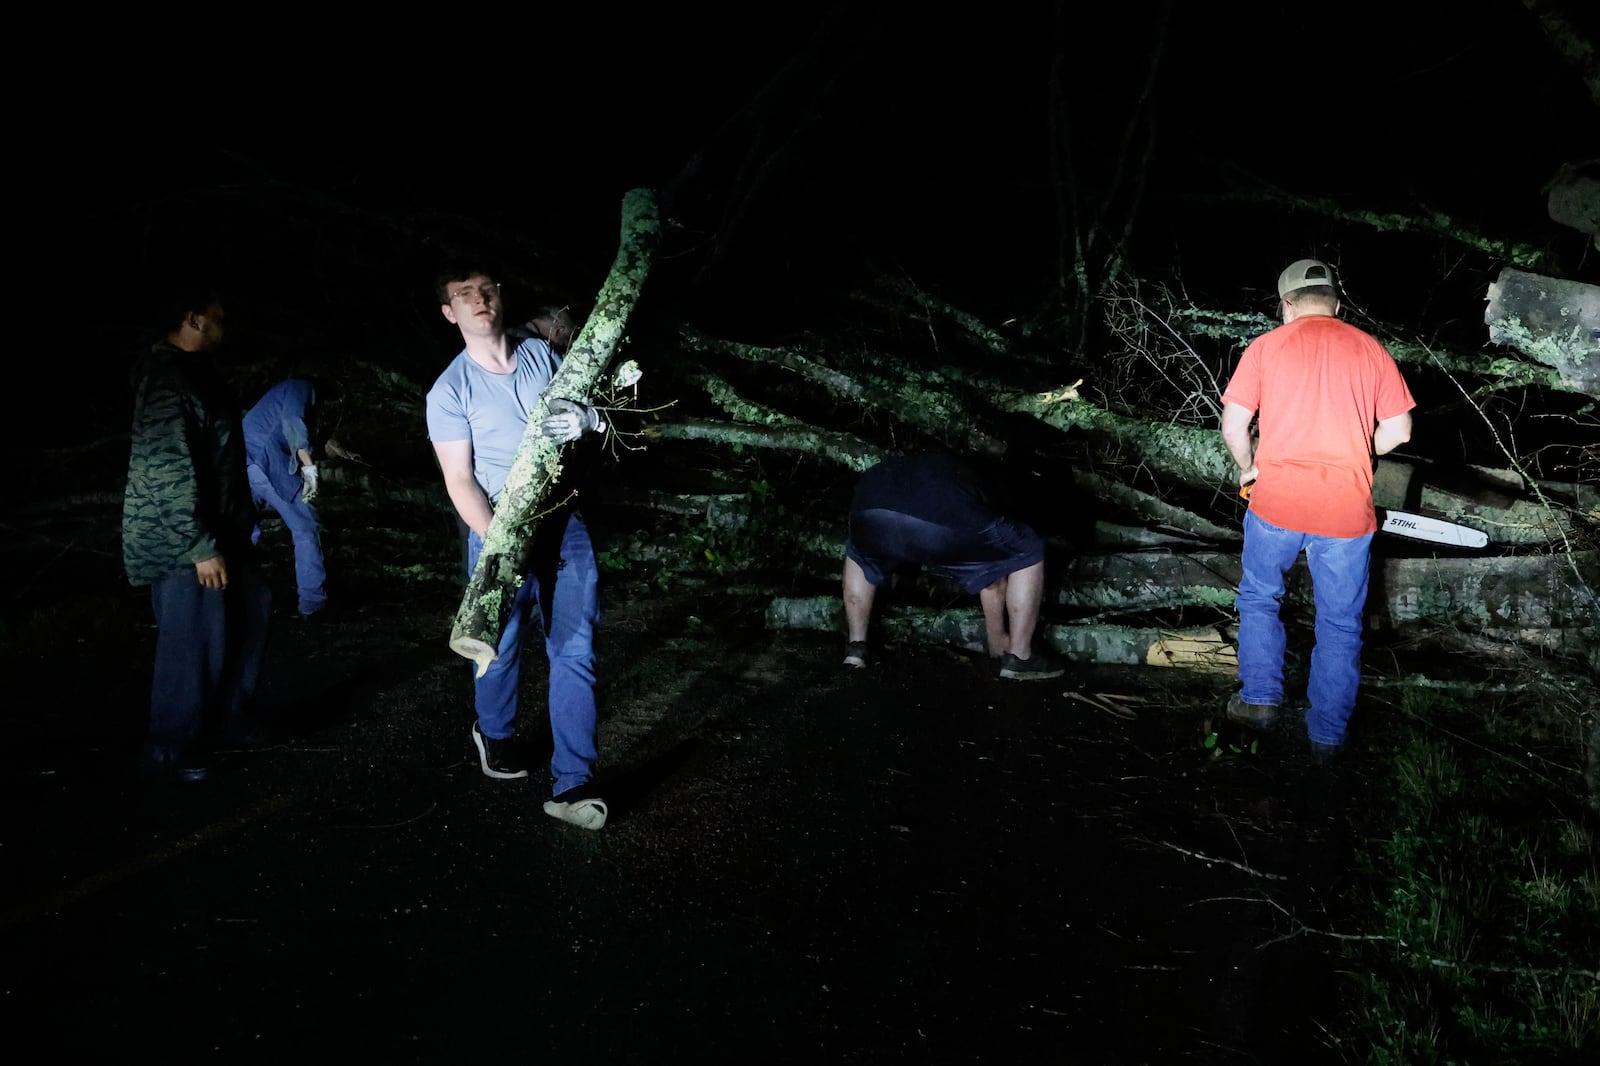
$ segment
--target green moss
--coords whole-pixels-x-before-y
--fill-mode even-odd
[[[1560,368],[1564,366],[1580,366],[1592,351],[1592,341],[1576,327],[1563,334],[1552,331],[1536,331],[1530,328],[1517,317],[1494,319],[1490,324],[1491,333],[1501,341],[1545,365]]]
[[[729,383],[717,376],[707,374],[697,380],[710,399],[735,419],[745,423],[768,426],[790,426],[801,425],[800,421],[768,407],[746,400],[738,395]]]
[[[419,563],[404,567],[385,565],[381,567],[381,571],[385,577],[407,582],[414,582],[438,580],[453,580],[453,575],[448,576],[439,572],[438,567]]]

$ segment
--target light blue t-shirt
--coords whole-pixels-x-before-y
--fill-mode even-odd
[[[531,337],[521,340],[514,349],[515,367],[510,374],[496,374],[483,369],[462,350],[438,378],[426,396],[426,418],[430,442],[471,440],[474,477],[492,502],[497,500],[505,484],[531,414],[550,382],[561,361],[541,338]]]

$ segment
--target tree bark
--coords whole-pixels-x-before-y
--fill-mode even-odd
[[[1595,627],[1600,554],[1587,552],[1571,556],[1551,555],[1504,558],[1373,558],[1373,579],[1365,611],[1368,626],[1375,631],[1443,627],[1511,646],[1535,647],[1549,654],[1580,661],[1600,656],[1600,628]],[[1050,577],[1049,604],[1098,611],[1094,617],[1073,622],[1041,622],[1039,634],[1073,661],[1211,667],[1230,658],[1232,649],[1215,648],[1209,625],[1175,632],[1159,628],[1108,624],[1099,618],[1191,606],[1212,608],[1231,616],[1239,571],[1237,557],[1218,553],[1138,553],[1083,556]],[[984,648],[983,617],[976,605],[954,608],[886,607],[876,623],[891,640],[954,644],[976,650]],[[800,628],[844,632],[841,599],[833,596],[772,598],[766,613],[767,628]],[[1287,574],[1285,600],[1309,607],[1314,592],[1303,560]]]
[[[1082,489],[1097,498],[1113,502],[1139,518],[1185,532],[1191,539],[1234,544],[1242,544],[1242,530],[1238,525],[1228,526],[1219,525],[1183,508],[1171,505],[1150,494],[1093,472],[1074,467],[1071,472],[1074,482]]]
[[[1081,432],[1091,455],[1113,462],[1136,456],[1138,463],[1168,481],[1231,494],[1237,473],[1216,428],[1155,422],[1118,414],[1082,399],[1071,386],[1044,393],[1019,392],[996,383],[971,380],[959,384],[1003,412],[1029,415],[1059,430]],[[1568,544],[1575,531],[1575,514],[1596,507],[1592,492],[1538,482],[1439,486],[1428,483],[1433,471],[1405,461],[1380,458],[1373,500],[1381,508],[1423,512],[1485,530],[1493,544]],[[644,430],[647,440],[698,439],[733,445],[802,452],[861,471],[891,450],[850,434],[821,430],[735,396],[718,377],[702,375],[698,382],[718,404],[743,416],[738,423],[692,420],[659,423]],[[887,397],[877,388],[864,388],[860,380],[785,350],[702,340],[702,350],[718,350],[752,361],[795,369],[804,365],[806,377],[931,433],[949,432],[959,420],[950,414],[963,408],[954,381],[906,367],[904,392]],[[1238,543],[1241,532],[1110,479],[1074,468],[1071,475],[1081,488],[1167,529],[1184,531],[1194,541]],[[1172,537],[1121,539],[1117,543],[1178,544]],[[966,442],[975,451],[984,451],[990,437],[976,432]],[[1450,480],[1460,482],[1465,471],[1456,470]],[[1536,499],[1519,498],[1532,490]]]
[[[1236,486],[1237,469],[1224,446],[1219,429],[1148,421],[1116,414],[1077,396],[1075,389],[1045,393],[997,392],[993,399],[998,408],[1031,416],[1061,431],[1080,430],[1105,446],[1124,448],[1140,456],[1152,471],[1198,486]]]
[[[848,434],[823,430],[804,425],[778,426],[724,422],[700,419],[685,419],[672,422],[663,422],[645,427],[643,434],[647,440],[705,440],[727,445],[750,446],[783,451],[795,451],[838,462],[852,470],[863,471],[888,454],[887,449]]]
[[[504,624],[525,570],[526,555],[548,491],[561,474],[561,446],[544,438],[538,429],[550,399],[560,398],[586,402],[613,358],[659,242],[660,228],[655,192],[636,188],[623,198],[621,241],[611,271],[600,291],[594,309],[530,417],[452,627],[450,649],[475,662],[480,677],[494,659]]]
[[[1542,276],[1506,267],[1489,287],[1485,317],[1491,343],[1508,345],[1523,354],[1558,371],[1561,387],[1600,398],[1600,287],[1570,280]]]
[[[711,338],[686,330],[682,339],[693,352],[727,354],[752,363],[776,367],[794,373],[837,396],[880,409],[941,439],[958,441],[972,450],[997,458],[1005,456],[1006,441],[976,427],[972,409],[951,394],[951,383],[940,379],[929,383],[928,376],[909,373],[890,381],[875,375],[842,372],[794,348],[759,346]],[[880,366],[891,365],[893,361],[881,355],[873,361]]]
[[[1215,627],[1201,626],[1177,630],[1105,624],[1044,624],[1040,626],[1039,634],[1071,661],[1128,665],[1149,665],[1231,673],[1236,669],[1235,649]],[[873,624],[887,639],[897,642],[954,645],[980,654],[987,650],[983,614],[975,609],[905,608],[883,609]],[[765,612],[768,629],[808,629],[844,633],[842,605],[837,597],[776,597]]]
[[[1595,248],[1600,250],[1600,160],[1590,160],[1580,163],[1569,163],[1562,166],[1550,183],[1547,201],[1547,212],[1551,220],[1590,235]]]

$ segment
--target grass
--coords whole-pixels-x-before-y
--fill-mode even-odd
[[[1350,974],[1349,1035],[1340,1042],[1356,1061],[1379,1063],[1551,1063],[1600,1061],[1600,852],[1595,814],[1584,787],[1584,685],[1567,692],[1556,689],[1463,699],[1435,689],[1405,688],[1392,714],[1378,713],[1367,810],[1355,859],[1362,864],[1350,904],[1360,931],[1377,938],[1347,942],[1344,969]]]

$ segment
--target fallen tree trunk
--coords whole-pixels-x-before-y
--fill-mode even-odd
[[[1553,545],[1571,550],[1581,527],[1600,502],[1593,490],[1584,484],[1531,482],[1536,499],[1516,498],[1526,492],[1516,472],[1488,472],[1466,468],[1477,480],[1467,489],[1429,485],[1430,469],[1411,462],[1385,459],[1378,461],[1373,500],[1380,509],[1418,511],[1484,531],[1493,545]],[[1081,420],[1108,434],[1108,442],[1131,445],[1146,467],[1185,481],[1199,470],[1218,477],[1223,471],[1209,468],[1213,459],[1224,461],[1218,432],[1153,425],[1115,416],[1070,397],[1065,400],[1037,395],[1010,402],[1038,413],[1045,422],[1072,425]],[[690,419],[656,424],[643,430],[647,440],[685,439],[803,453],[861,471],[891,451],[854,435],[817,429],[803,423],[759,424]],[[1081,490],[1165,529],[1139,531],[1106,523],[1103,544],[1237,544],[1243,539],[1239,526],[1218,524],[1198,514],[1101,475],[1075,468],[1069,474]],[[1078,412],[1058,418],[1054,411],[1065,403]],[[1220,485],[1231,493],[1231,481],[1223,480]],[[1451,475],[1459,481],[1464,472],[1457,470]]]
[[[1242,528],[1238,526],[1221,526],[1182,508],[1171,505],[1147,493],[1094,473],[1075,468],[1071,471],[1075,482],[1081,488],[1098,498],[1113,502],[1140,518],[1185,532],[1193,538],[1225,543],[1242,543]]]
[[[1368,618],[1381,625],[1402,625],[1409,622],[1424,621],[1453,626],[1468,632],[1491,629],[1496,631],[1555,630],[1595,627],[1600,613],[1596,590],[1600,585],[1600,553],[1591,551],[1566,555],[1530,555],[1509,557],[1388,559],[1375,567],[1368,602]]]
[[[1008,442],[977,426],[973,410],[953,394],[949,382],[923,374],[897,374],[895,379],[838,370],[794,348],[759,346],[707,337],[692,331],[683,331],[682,340],[693,352],[730,355],[751,363],[775,367],[789,371],[839,397],[879,409],[938,438],[957,441],[973,451],[997,458],[1004,456]],[[887,356],[879,356],[874,362],[884,365],[894,364]]]
[[[807,426],[773,426],[724,422],[700,419],[686,419],[673,422],[661,422],[646,427],[642,432],[647,440],[702,440],[731,445],[750,446],[785,451],[794,451],[838,462],[852,470],[864,471],[890,452],[886,449],[848,434],[817,429]]]
[[[1508,346],[1558,372],[1561,387],[1600,398],[1600,287],[1508,268],[1502,270],[1496,282],[1489,286],[1485,318],[1491,342]]]
[[[1371,632],[1441,628],[1580,660],[1600,660],[1600,627],[1596,626],[1600,552],[1572,556],[1551,555],[1504,558],[1375,558],[1366,614]],[[1122,616],[1181,607],[1211,607],[1231,617],[1239,573],[1238,558],[1225,553],[1130,552],[1083,556],[1050,578],[1049,604]],[[1071,622],[1041,621],[1040,632],[1064,654],[1083,662],[1145,662],[1162,634],[1171,645],[1171,629],[1102,623],[1096,618]],[[888,608],[884,612],[884,633],[894,639],[984,647],[982,612],[975,606],[955,609]],[[841,600],[838,596],[780,597],[773,598],[766,614],[769,628],[808,628],[844,632]],[[1310,606],[1314,591],[1303,559],[1286,576],[1286,601]],[[1196,640],[1200,629],[1182,629],[1181,640]],[[1200,658],[1212,663],[1218,656],[1209,652]]]
[[[1189,606],[1213,606],[1231,613],[1241,572],[1239,555],[1226,553],[1160,551],[1086,555],[1074,560],[1053,597],[1058,606],[1125,613]]]
[[[1118,415],[1080,398],[1074,385],[1041,393],[1021,392],[973,377],[961,383],[989,396],[995,409],[1010,414],[1027,414],[1061,431],[1080,430],[1104,443],[1134,451],[1147,466],[1181,480],[1205,484],[1225,484],[1236,472],[1217,429],[1158,423]],[[684,333],[684,340],[695,352],[728,354],[750,362],[780,367],[796,373],[838,395],[879,410],[942,439],[959,435],[975,452],[1003,455],[1005,442],[974,428],[974,414],[950,393],[953,382],[908,370],[900,375],[903,384],[886,385],[834,369],[792,349],[761,347]],[[879,356],[877,362],[894,364],[888,356]]]
[[[1216,627],[1202,626],[1177,629],[1092,623],[1076,625],[1044,623],[1039,628],[1040,635],[1072,661],[1109,664],[1162,666],[1231,673],[1237,668],[1234,648]],[[900,607],[883,609],[874,623],[888,641],[952,645],[978,653],[986,652],[985,627],[980,611]],[[808,629],[844,633],[842,604],[838,597],[779,597],[770,602],[765,619],[769,629]]]
[[[561,447],[543,437],[538,428],[550,399],[563,398],[586,403],[613,357],[652,260],[660,232],[656,198],[652,190],[636,189],[624,195],[621,238],[617,256],[589,317],[531,416],[484,540],[484,544],[455,617],[449,642],[451,649],[475,662],[480,677],[494,659],[505,621],[525,570],[526,555],[547,493],[561,474]]]
[[[1149,469],[1192,484],[1206,486],[1237,485],[1237,469],[1224,446],[1219,429],[1155,422],[1123,416],[1083,399],[1070,389],[1039,393],[995,393],[995,406],[1007,411],[1029,415],[1061,431],[1080,430],[1099,442],[1100,446],[1117,446],[1137,456]]]
[[[1600,160],[1590,160],[1580,163],[1569,163],[1562,166],[1551,182],[1547,202],[1547,212],[1551,220],[1590,235],[1597,250],[1600,250]]]
[[[831,391],[940,437],[949,437],[963,419],[953,413],[965,409],[957,389],[985,399],[997,411],[1030,416],[1061,432],[1081,434],[1094,456],[1113,464],[1138,465],[1170,481],[1232,494],[1237,472],[1216,427],[1154,421],[1123,415],[1081,398],[1076,384],[1044,392],[1022,392],[970,374],[958,382],[881,354],[874,360],[891,368],[902,384],[892,388],[833,369],[794,350],[734,343],[688,334],[697,351],[719,353],[792,371]],[[1547,496],[1535,485],[1535,500],[1508,498],[1501,502],[1426,484],[1428,473],[1405,463],[1403,476],[1393,473],[1394,462],[1381,459],[1373,496],[1379,507],[1421,511],[1484,530],[1493,543],[1522,545],[1548,543],[1569,547],[1575,524],[1557,496]],[[665,423],[646,431],[648,437],[715,440],[725,443],[805,452],[861,470],[890,450],[853,436],[815,428],[739,397],[714,374],[695,377],[716,403],[743,419],[738,424],[695,421]],[[1238,528],[1226,527],[1106,478],[1073,472],[1079,486],[1140,516],[1214,542],[1239,542]],[[969,430],[965,441],[972,450],[993,454],[1001,447],[990,434]],[[1522,496],[1523,486],[1493,486],[1492,496]],[[1599,352],[1587,364],[1600,374]],[[1559,378],[1561,372],[1547,367],[1543,372]],[[1582,383],[1572,375],[1568,388]]]

